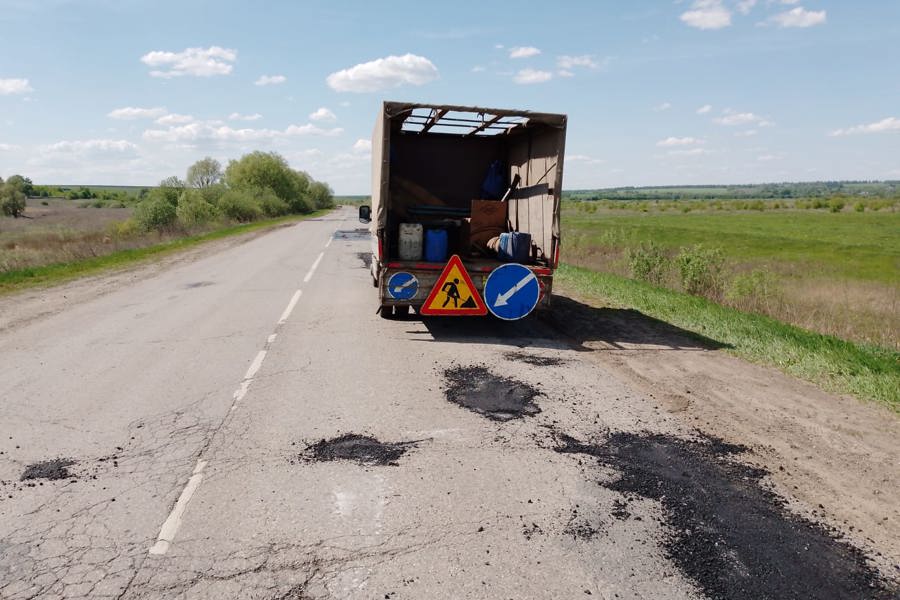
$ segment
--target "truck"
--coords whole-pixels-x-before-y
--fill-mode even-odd
[[[377,116],[372,139],[372,181],[371,204],[359,207],[359,220],[370,225],[372,247],[371,276],[378,293],[379,313],[386,318],[400,317],[413,309],[424,315],[483,315],[489,313],[510,321],[550,307],[554,272],[560,261],[560,208],[567,115],[469,106],[384,101]],[[517,246],[510,254],[508,245]]]

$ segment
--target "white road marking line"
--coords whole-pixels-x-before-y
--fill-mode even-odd
[[[150,554],[159,555],[166,554],[180,526],[182,517],[193,495],[202,481],[203,476],[202,472],[208,462],[204,460],[198,460],[196,467],[172,510],[163,524],[159,533],[156,544],[148,550]]]
[[[332,242],[334,238],[333,234],[327,241],[324,247],[327,248],[329,247]]]
[[[306,275],[303,280],[304,283],[308,283],[312,277],[319,264],[324,256],[324,252],[321,252]]]
[[[268,350],[260,350],[249,367],[245,375],[244,380],[252,380],[255,375],[261,366],[264,359],[265,359]]]
[[[294,294],[286,308],[282,314],[278,322],[278,326],[284,324],[289,317],[296,305],[302,293],[302,290],[298,289]]]
[[[156,542],[148,551],[151,555],[165,555],[168,551],[181,524],[181,520],[192,497],[203,480],[203,470],[208,462],[204,460],[198,460],[193,472],[175,505],[162,526]],[[267,337],[266,348],[259,351],[248,368],[242,381],[233,394],[233,402],[229,412],[235,411],[239,402],[245,397],[268,352],[268,348],[275,340],[278,332],[274,332]],[[288,305],[277,323],[276,328],[285,323],[294,309],[302,294],[302,290],[298,289],[293,295]],[[318,256],[303,281],[308,283],[324,256],[324,250]],[[326,243],[326,249],[334,236]]]

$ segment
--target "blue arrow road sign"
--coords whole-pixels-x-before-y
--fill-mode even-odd
[[[524,266],[516,263],[507,263],[493,270],[486,280],[484,288],[484,298],[491,313],[500,319],[509,320],[516,320],[527,316],[537,305],[540,293],[540,288],[537,278],[531,270]]]
[[[416,277],[410,273],[404,272],[397,272],[390,277],[388,283],[388,292],[392,298],[399,300],[410,300],[415,296],[418,290],[418,281]]]

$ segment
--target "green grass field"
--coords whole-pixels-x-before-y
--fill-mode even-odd
[[[727,256],[734,261],[756,264],[764,263],[793,273],[799,264],[807,274],[896,283],[900,280],[900,213],[791,211],[708,213],[665,213],[629,214],[603,213],[585,214],[575,210],[564,212],[563,220],[568,236],[584,236],[584,242],[596,244],[613,243],[627,247],[651,240],[667,248],[676,248],[698,243],[721,247]]]
[[[627,277],[634,275],[629,257],[633,250],[652,241],[666,256],[668,270],[661,285],[683,292],[674,258],[684,249],[697,244],[721,250],[725,260],[721,293],[712,299],[728,304],[729,291],[741,276],[760,271],[771,284],[764,298],[748,298],[730,303],[737,308],[758,312],[798,326],[850,340],[900,349],[900,213],[887,210],[857,212],[849,208],[836,212],[825,210],[695,210],[685,213],[670,210],[641,212],[635,210],[596,208],[590,202],[563,203],[563,260],[574,265]]]

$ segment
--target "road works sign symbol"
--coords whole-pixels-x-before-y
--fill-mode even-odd
[[[478,316],[487,314],[487,309],[458,255],[454,255],[445,266],[420,311],[421,315],[450,316]]]
[[[396,272],[389,278],[387,286],[387,291],[392,298],[400,300],[410,300],[415,296],[418,290],[418,280],[413,274],[405,272]]]
[[[484,297],[490,312],[500,319],[509,320],[516,320],[527,316],[537,305],[540,294],[540,288],[537,278],[533,272],[525,266],[515,263],[508,263],[494,269],[488,277],[484,287]]]

